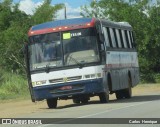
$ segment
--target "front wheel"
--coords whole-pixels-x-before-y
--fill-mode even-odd
[[[53,98],[51,99],[47,99],[47,104],[49,108],[56,108],[57,106],[57,98]]]
[[[88,103],[89,99],[88,98],[84,98],[80,101],[84,104]]]
[[[99,98],[101,103],[108,103],[109,101],[109,94],[107,92],[103,92],[99,94]]]
[[[74,97],[73,102],[73,103],[78,104],[80,103],[80,100],[79,99],[75,99]]]

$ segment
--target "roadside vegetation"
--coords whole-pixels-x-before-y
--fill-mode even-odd
[[[7,99],[23,97],[29,97],[29,93],[27,84],[27,80],[25,74],[25,66],[24,57],[22,52],[22,48],[24,44],[28,41],[27,36],[28,31],[31,26],[56,19],[57,13],[60,10],[64,8],[64,4],[51,5],[52,0],[44,0],[44,3],[38,7],[32,15],[28,15],[24,12],[19,10],[19,4],[13,4],[13,0],[0,0],[0,99]],[[126,21],[132,25],[134,30],[139,59],[141,80],[142,83],[160,83],[160,21],[160,4],[159,0],[99,0],[97,1],[91,1],[90,5],[81,7],[81,15],[84,17],[93,17],[102,18],[118,22],[122,21]]]
[[[29,98],[29,92],[26,78],[23,76],[19,74],[17,74],[9,73],[5,71],[1,71],[0,76],[0,100],[13,99],[17,98],[21,98],[24,99]]]

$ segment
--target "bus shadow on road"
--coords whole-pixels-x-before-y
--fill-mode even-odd
[[[61,109],[66,108],[76,107],[88,105],[95,104],[101,104],[98,99],[97,102],[95,99],[94,101],[90,101],[87,103],[73,104],[75,103],[71,104],[70,104],[62,106],[57,107],[57,109]]]
[[[110,99],[109,104],[112,103],[110,104],[117,103],[127,103],[138,102],[142,102],[153,101],[160,100],[160,95],[138,95],[136,96],[131,97],[133,98],[128,99],[124,99],[116,100],[118,99],[111,100]],[[66,108],[76,107],[88,105],[100,104],[104,104],[105,103],[100,103],[99,100],[92,100],[87,103],[85,105],[84,103],[76,104],[70,104],[62,106],[57,107],[57,109],[61,109]]]
[[[113,100],[110,100],[110,103],[125,103],[138,102],[142,102],[153,101],[160,100],[160,94],[158,95],[141,95],[133,96],[132,98],[128,99]]]

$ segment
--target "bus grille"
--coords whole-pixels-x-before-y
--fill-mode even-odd
[[[65,82],[76,81],[82,79],[82,76],[72,76],[74,77],[68,77],[64,78],[52,79],[48,81],[51,83],[60,83]]]

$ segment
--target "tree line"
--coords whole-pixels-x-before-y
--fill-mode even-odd
[[[94,17],[106,19],[119,22],[124,21],[129,22],[133,28],[137,46],[140,68],[142,78],[148,81],[155,82],[155,75],[159,74],[160,70],[160,10],[160,3],[158,0],[154,4],[152,0],[99,0],[97,1],[91,1],[90,6],[86,5],[81,7],[81,15],[84,17]],[[51,5],[51,0],[44,0],[44,3],[36,9],[33,15],[28,15],[24,12],[19,10],[19,4],[13,4],[13,0],[0,0],[0,68],[3,68],[9,71],[19,71],[24,72],[24,59],[22,53],[20,53],[23,46],[24,42],[27,42],[27,33],[31,26],[48,21],[55,20],[57,11],[64,8],[64,4],[58,4],[54,6]]]

